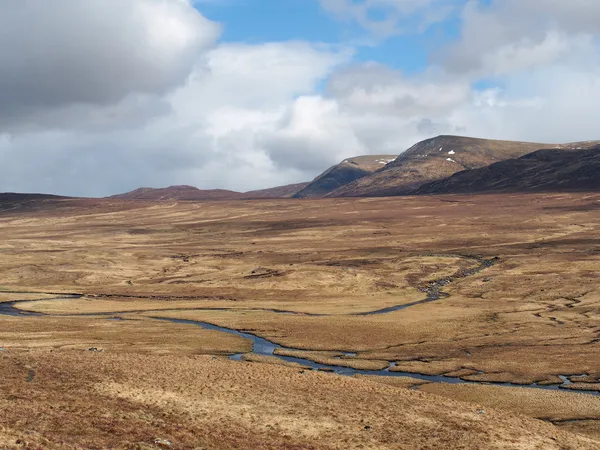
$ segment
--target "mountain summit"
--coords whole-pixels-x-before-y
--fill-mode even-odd
[[[157,201],[174,200],[223,200],[245,198],[243,194],[237,192],[219,189],[205,190],[201,190],[195,187],[186,185],[181,185],[177,186],[172,186],[158,189],[145,187],[139,188],[129,192],[112,196],[109,198],[114,198],[126,200],[153,200]]]
[[[496,163],[483,168],[459,172],[446,179],[427,184],[419,188],[416,193],[423,194],[467,193],[509,191],[575,191],[596,190],[600,189],[600,144],[589,148],[576,149],[568,151],[557,149],[539,150],[517,159],[512,159]]]
[[[294,195],[295,198],[309,198],[322,197],[341,187],[358,179],[362,178],[375,172],[396,159],[396,155],[367,155],[357,157],[349,158],[336,165],[331,167],[323,173],[317,177],[303,189]]]
[[[332,192],[327,196],[336,197],[369,196],[384,196],[408,194],[423,184],[448,177],[459,171],[487,166],[495,162],[522,156],[538,149],[551,147],[553,145],[525,142],[493,140],[456,136],[447,136],[443,135],[417,143],[399,156],[389,164],[377,171],[347,184]]]

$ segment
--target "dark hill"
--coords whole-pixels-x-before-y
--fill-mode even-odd
[[[259,190],[249,191],[243,194],[248,198],[288,198],[292,197],[307,186],[310,183],[306,182],[304,183],[300,183],[281,186]]]
[[[332,192],[327,196],[334,197],[382,196],[405,195],[423,184],[433,181],[446,178],[457,172],[469,169],[483,167],[498,161],[519,157],[541,148],[547,148],[549,144],[543,144],[524,142],[491,140],[457,136],[439,136],[417,143],[400,155],[391,163],[371,174],[347,184]]]
[[[368,176],[395,159],[395,155],[366,155],[347,159],[336,165],[330,168],[316,178],[303,189],[294,195],[295,198],[314,198],[323,197],[333,191],[345,185],[363,177]]]
[[[156,201],[177,200],[187,201],[202,200],[225,200],[246,198],[242,193],[231,191],[218,189],[210,190],[201,190],[195,187],[183,185],[181,186],[172,186],[165,188],[141,188],[122,194],[114,195],[109,198],[113,198],[127,200],[152,200]]]
[[[13,210],[17,209],[24,210],[38,208],[43,206],[58,203],[55,201],[71,199],[67,197],[47,194],[29,193],[0,193],[0,211]]]
[[[11,202],[31,201],[42,200],[53,200],[66,199],[71,197],[69,197],[47,194],[28,193],[0,193],[0,203]]]
[[[572,150],[546,149],[533,152],[517,159],[512,159],[496,163],[484,168],[462,171],[446,179],[427,184],[419,188],[415,193],[424,194],[466,193],[508,191],[595,191],[600,190],[600,144],[590,148]]]

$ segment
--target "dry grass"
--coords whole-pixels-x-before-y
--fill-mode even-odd
[[[383,370],[389,366],[389,362],[385,361],[381,361],[360,359],[356,359],[353,357],[346,357],[343,353],[337,352],[322,352],[276,349],[275,351],[275,355],[295,357],[298,358],[311,360],[321,364],[336,366],[347,367],[362,370]]]
[[[87,318],[25,317],[12,317],[0,316],[0,346],[12,350],[44,349],[49,350],[68,349],[87,350],[92,347],[112,352],[144,354],[148,353],[163,354],[219,354],[242,353],[252,350],[251,342],[245,339],[216,331],[204,330],[198,327],[192,327],[153,320],[119,320]]]
[[[524,414],[532,417],[557,421],[571,419],[597,418],[600,419],[600,398],[592,396],[560,391],[549,391],[520,388],[479,385],[474,385],[438,383],[431,383],[419,387],[421,391],[491,407],[504,409]]]
[[[429,382],[416,378],[401,376],[375,376],[355,375],[355,378],[367,380],[376,383],[384,384],[397,387],[404,388],[412,389],[416,390],[417,387],[430,383]]]
[[[114,201],[61,201],[45,207],[1,212],[0,301],[47,299],[18,304],[20,308],[52,314],[44,317],[0,317],[0,348],[31,350],[10,355],[11,364],[24,368],[38,352],[54,350],[46,365],[73,363],[75,357],[95,362],[85,349],[99,346],[127,372],[138,360],[163,355],[185,365],[186,355],[248,353],[249,342],[231,335],[149,319],[156,316],[195,319],[252,332],[281,344],[308,352],[304,356],[338,364],[339,352],[357,352],[357,356],[341,362],[371,368],[394,360],[401,371],[459,376],[474,380],[557,383],[559,375],[587,374],[572,385],[574,389],[597,386],[600,379],[600,287],[597,269],[600,265],[600,194],[534,194],[302,201],[280,200],[192,203],[133,203]],[[429,281],[465,272],[480,264],[472,256],[499,257],[498,264],[474,275],[456,278],[444,289],[451,297],[378,316],[350,315],[424,299],[422,289]],[[138,386],[128,378],[121,397],[114,393],[111,378],[93,374],[97,367],[85,365],[104,392],[114,398],[106,411],[128,417],[129,402],[141,403],[139,389],[170,389],[158,371]],[[3,433],[22,436],[35,413],[22,408]],[[233,364],[224,367],[283,375],[274,364]],[[390,425],[381,425],[384,435],[406,446],[431,445],[435,441],[403,440]],[[336,381],[335,390],[349,383],[368,400],[373,384],[361,379]],[[325,398],[311,396],[312,410],[295,416],[300,421],[323,416],[316,405],[327,405]],[[361,412],[369,421],[390,410],[375,400]],[[78,292],[85,295],[82,299],[50,300],[49,292]],[[343,447],[344,426],[330,441],[300,440],[293,445],[327,442]],[[257,442],[282,444],[259,426]],[[472,429],[492,442],[503,442],[502,434]],[[381,436],[373,441],[356,440],[366,446],[392,445]],[[60,390],[60,384],[49,384],[37,400],[41,409],[51,387]],[[109,442],[101,432],[95,437],[91,427],[88,442]],[[443,417],[455,428],[455,438],[464,431],[459,423]],[[271,388],[286,389],[270,374]],[[448,394],[468,401],[468,396],[458,390]],[[281,314],[268,309],[308,313],[297,315]],[[6,411],[18,401],[4,398]],[[106,320],[112,315],[135,320],[119,321]],[[223,420],[228,426],[241,418],[237,416]],[[231,444],[223,431],[221,448]],[[253,361],[275,362],[248,354]],[[538,408],[529,396],[522,401]],[[510,410],[532,415],[531,409]],[[6,294],[10,290],[36,294]],[[586,432],[595,428],[586,422]],[[509,394],[506,403],[516,402]]]
[[[421,391],[432,393],[448,398],[477,404],[485,408],[490,407],[549,421],[556,425],[572,431],[588,435],[596,439],[600,439],[600,398],[591,396],[557,391],[545,391],[526,389],[479,385],[453,385],[442,383],[430,383],[419,387]]]
[[[483,415],[477,412],[477,407],[429,395],[362,380],[265,364],[239,363],[207,357],[140,355],[128,353],[95,353],[64,350],[53,352],[36,350],[29,352],[9,352],[0,359],[0,416],[3,426],[0,432],[0,446],[10,448],[156,448],[155,439],[165,439],[172,443],[171,448],[334,449],[382,448],[416,449],[457,448],[472,449],[565,449],[590,450],[598,448],[598,442],[564,432],[551,425],[523,416],[489,410]]]

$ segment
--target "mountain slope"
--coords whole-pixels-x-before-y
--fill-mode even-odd
[[[45,204],[51,204],[52,201],[69,199],[71,197],[67,197],[47,194],[29,193],[14,193],[0,193],[0,211],[16,209],[33,208]]]
[[[528,154],[520,158],[499,162],[483,168],[459,172],[446,179],[427,184],[419,188],[415,193],[428,194],[505,191],[523,191],[600,190],[600,145],[587,149],[566,151],[557,149],[541,150]]]
[[[71,197],[48,194],[28,193],[17,193],[8,192],[4,193],[0,193],[0,203],[11,202],[33,201],[40,200],[53,200],[66,199]]]
[[[371,174],[395,159],[395,155],[366,155],[347,159],[336,165],[330,168],[316,178],[303,189],[294,195],[295,198],[315,198],[322,197],[335,190],[343,186],[356,180]]]
[[[589,147],[593,143],[578,143],[558,145],[523,142],[492,140],[455,136],[440,136],[417,143],[389,164],[372,174],[356,180],[332,192],[327,196],[336,197],[404,195],[414,191],[424,184],[447,178],[460,171],[484,167],[496,162],[520,157],[539,149],[552,147],[566,149],[581,147]]]
[[[172,186],[165,188],[153,189],[155,188],[141,188],[122,194],[114,195],[109,198],[113,198],[127,200],[152,200],[156,201],[175,200],[222,200],[248,198],[241,193],[232,191],[218,189],[210,190],[201,190],[192,186]]]
[[[303,189],[310,183],[305,182],[303,183],[291,184],[287,185],[264,189],[245,192],[244,196],[248,198],[288,198],[292,197],[297,193]]]

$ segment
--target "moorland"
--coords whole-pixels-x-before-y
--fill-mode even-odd
[[[598,281],[600,194],[580,192],[293,200],[289,199],[188,202],[109,199],[11,198],[0,210],[0,348],[0,448],[431,448],[594,449],[600,447],[600,289]]]

